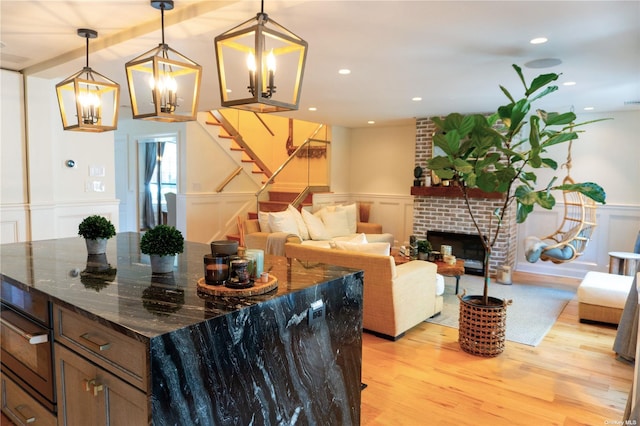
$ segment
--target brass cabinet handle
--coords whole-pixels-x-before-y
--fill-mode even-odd
[[[0,324],[13,332],[19,334],[23,338],[33,345],[48,342],[48,333],[40,334],[32,334],[25,331],[16,326],[10,322],[0,317]]]
[[[102,343],[97,342],[93,340],[89,334],[90,333],[86,333],[82,335],[81,334],[80,338],[84,339],[93,349],[99,351],[103,351],[107,350],[111,347],[111,343],[108,342]]]
[[[36,419],[35,415],[31,414],[31,411],[28,406],[24,405],[20,405],[15,407],[14,411],[20,416],[23,423],[27,424],[31,423],[35,423]],[[25,414],[28,410],[29,414]]]
[[[91,391],[93,392],[93,396],[95,397],[99,394],[98,393],[104,390],[104,386],[96,381],[96,379],[88,380],[84,379],[85,391],[88,391],[87,392]]]

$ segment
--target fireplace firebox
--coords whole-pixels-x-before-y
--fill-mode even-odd
[[[480,236],[471,234],[436,231],[428,231],[426,237],[431,244],[434,251],[439,251],[441,245],[448,245],[452,247],[452,255],[459,259],[465,260],[465,273],[475,275],[484,275],[484,262],[485,250],[481,240]]]

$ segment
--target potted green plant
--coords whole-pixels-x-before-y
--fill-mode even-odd
[[[78,228],[78,235],[79,235],[85,238],[86,245],[88,254],[102,254],[106,253],[107,240],[116,235],[116,231],[114,225],[109,220],[102,216],[98,215],[92,215],[83,219]]]
[[[140,241],[140,248],[142,253],[150,255],[152,273],[167,273],[172,272],[176,254],[182,253],[184,249],[184,239],[182,234],[179,230],[172,226],[161,224],[145,232]]]
[[[418,259],[421,260],[428,260],[429,255],[432,250],[432,246],[430,242],[427,240],[418,240],[417,243]]]
[[[551,113],[540,110],[530,115],[533,102],[556,91],[558,87],[551,84],[560,77],[554,73],[538,75],[528,85],[519,66],[512,65],[524,87],[524,96],[516,100],[505,87],[499,86],[509,102],[490,115],[452,113],[443,118],[433,117],[437,130],[432,142],[445,153],[430,160],[426,164],[439,178],[453,181],[461,189],[469,215],[485,249],[484,268],[485,272],[483,296],[461,296],[460,346],[467,352],[491,357],[502,352],[504,337],[504,329],[490,330],[489,336],[503,336],[483,352],[474,350],[486,344],[468,337],[467,322],[461,318],[468,314],[470,323],[475,322],[473,310],[478,310],[478,314],[496,317],[496,327],[505,327],[507,301],[488,297],[490,279],[489,268],[491,253],[501,231],[504,217],[515,202],[516,222],[523,223],[536,204],[547,209],[552,209],[556,201],[551,191],[560,190],[577,191],[600,203],[605,203],[605,191],[598,185],[591,182],[555,185],[555,177],[546,185],[539,187],[534,169],[546,168],[557,169],[558,163],[547,155],[548,147],[576,140],[579,132],[574,129],[591,122],[574,124],[576,116],[573,112]],[[496,210],[490,218],[482,217],[482,209],[475,210],[467,192],[474,187],[486,192],[502,193],[503,197],[502,207]],[[486,311],[501,310],[499,315]]]

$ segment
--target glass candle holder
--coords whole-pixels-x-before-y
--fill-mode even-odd
[[[229,277],[229,256],[219,254],[215,255],[207,254],[204,257],[204,271],[205,283],[213,285],[221,285],[225,283]]]
[[[247,249],[245,256],[251,259],[253,263],[251,268],[252,276],[255,280],[259,279],[261,275],[264,270],[264,251],[260,249]]]
[[[250,280],[249,260],[245,258],[238,258],[230,261],[230,267],[229,280],[234,283],[248,283]]]

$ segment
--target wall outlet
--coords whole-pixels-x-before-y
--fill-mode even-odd
[[[326,314],[326,310],[324,302],[322,300],[318,300],[310,304],[308,311],[308,323],[310,326],[317,322],[318,322],[324,319]]]

